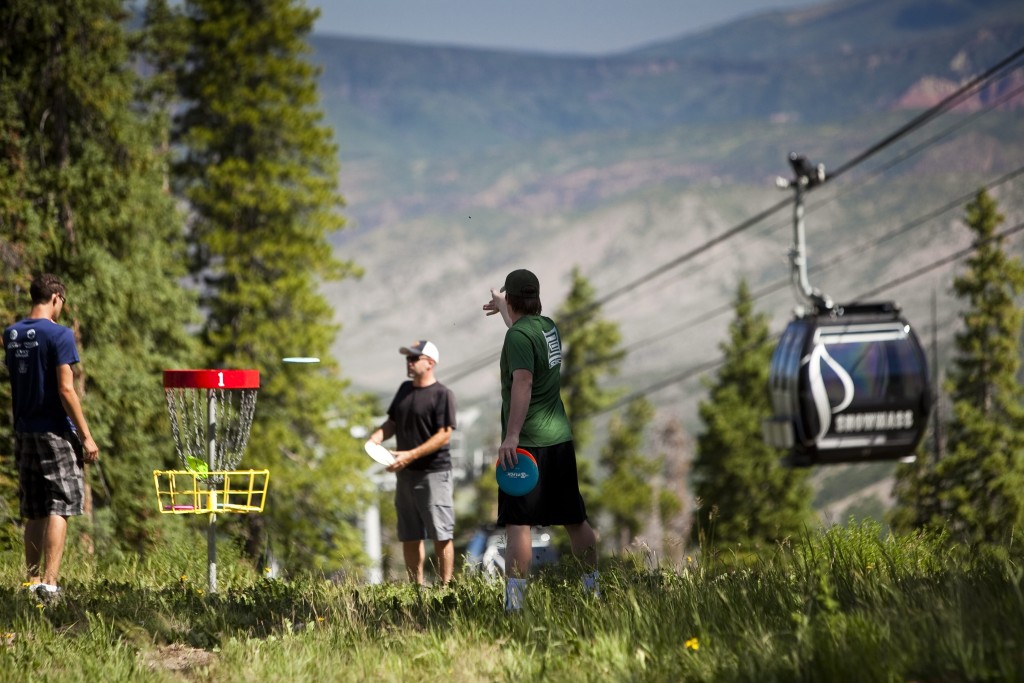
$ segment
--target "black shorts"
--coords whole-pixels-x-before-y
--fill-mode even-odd
[[[545,526],[579,524],[587,520],[586,507],[579,490],[574,443],[570,441],[546,447],[522,447],[531,453],[537,461],[539,474],[537,486],[525,496],[510,496],[499,490],[497,526],[516,525]]]
[[[15,434],[15,460],[19,475],[20,513],[23,519],[40,519],[51,515],[70,516],[83,514],[84,500],[84,480],[80,457],[76,449],[79,445],[78,436],[72,433],[61,434],[46,432],[19,433]]]

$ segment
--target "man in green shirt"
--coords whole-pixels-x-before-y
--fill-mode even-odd
[[[539,473],[538,485],[525,496],[512,496],[499,491],[498,526],[506,526],[506,611],[520,610],[532,556],[531,526],[563,525],[568,532],[573,553],[590,568],[583,582],[590,591],[597,592],[597,536],[587,519],[586,507],[579,490],[572,432],[560,395],[561,343],[557,327],[550,318],[543,316],[537,277],[529,270],[519,269],[509,273],[501,290],[491,290],[491,300],[482,307],[487,315],[500,314],[508,327],[500,357],[502,442],[499,448],[499,467],[512,468],[517,462],[516,447],[529,450],[537,461]]]

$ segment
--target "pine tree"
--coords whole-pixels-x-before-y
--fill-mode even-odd
[[[768,374],[772,348],[766,316],[755,313],[747,282],[741,280],[734,303],[735,316],[729,327],[729,339],[720,345],[725,360],[710,388],[709,398],[699,404],[699,415],[706,429],[697,438],[697,452],[693,467],[694,488],[698,506],[696,523],[691,533],[693,541],[704,544],[765,544],[798,533],[811,521],[810,492],[804,471],[785,469],[779,463],[784,453],[765,444],[761,432],[761,421],[771,415]]]
[[[135,51],[142,61],[146,75],[140,95],[140,103],[149,114],[160,154],[169,161],[172,114],[175,107],[180,103],[178,95],[178,82],[188,50],[188,25],[183,14],[169,5],[168,0],[148,0],[142,16],[143,28],[135,37]],[[170,191],[170,172],[168,167],[164,185],[166,191]]]
[[[33,259],[28,251],[40,241],[29,237],[39,235],[40,229],[31,223],[35,218],[30,199],[31,176],[24,123],[19,114],[16,80],[8,77],[9,69],[5,68],[0,73],[0,316],[0,329],[26,313],[21,310],[28,298],[26,288],[32,277],[29,266]],[[18,519],[18,481],[13,459],[13,430],[10,385],[4,372],[0,370],[0,519]],[[15,524],[4,524],[0,529],[0,548],[16,548],[22,542]],[[9,38],[0,34],[0,52],[5,58],[10,56]]]
[[[995,231],[1004,220],[990,196],[983,189],[966,208],[965,223],[975,236],[975,250],[966,263],[965,271],[954,279],[953,292],[966,303],[962,329],[954,336],[955,354],[946,385],[953,404],[953,417],[946,429],[946,456],[932,468],[923,462],[914,469],[903,472],[897,489],[900,503],[893,521],[902,528],[927,526],[948,531],[953,541],[974,546],[1007,544],[1024,526],[1024,406],[1017,376],[1020,369],[1021,326],[1024,321],[1024,311],[1014,299],[1024,291],[1024,263],[1007,255]]]
[[[307,41],[317,13],[292,0],[188,0],[183,6],[190,25],[188,66],[179,83],[186,106],[177,123],[177,139],[186,151],[177,168],[176,184],[191,206],[192,271],[202,282],[202,302],[208,313],[201,335],[208,365],[216,367],[253,367],[261,370],[261,388],[245,463],[272,470],[271,490],[265,514],[246,519],[247,549],[255,556],[265,545],[269,531],[290,567],[350,567],[360,556],[361,544],[353,522],[370,490],[364,476],[365,459],[343,425],[369,423],[370,404],[349,396],[330,348],[338,331],[331,308],[318,289],[323,282],[358,274],[355,265],[335,259],[328,237],[343,227],[337,183],[337,151],[319,108],[315,68],[307,62]],[[326,360],[319,366],[286,366],[280,359],[290,356],[316,356]]]
[[[183,256],[180,222],[171,197],[162,191],[163,162],[155,151],[154,126],[137,108],[139,81],[132,67],[120,1],[94,0],[78,3],[32,0],[14,0],[0,6],[0,69],[0,116],[3,120],[1,221],[4,226],[5,253],[13,253],[16,269],[4,272],[2,312],[24,314],[30,305],[27,293],[29,276],[46,270],[60,275],[69,288],[64,322],[74,329],[83,363],[76,367],[77,382],[94,437],[102,450],[97,504],[112,514],[117,539],[141,549],[159,538],[151,530],[156,516],[150,472],[164,462],[170,446],[160,382],[161,369],[179,364],[190,348],[187,328],[195,313],[194,302],[178,284]]]
[[[580,272],[578,266],[572,269],[572,284],[569,294],[557,314],[563,341],[562,398],[573,429],[574,440],[577,452],[582,453],[592,439],[591,415],[611,405],[618,393],[601,387],[602,379],[616,375],[626,352],[620,347],[622,336],[617,324],[602,318],[600,306],[596,304],[594,288]]]

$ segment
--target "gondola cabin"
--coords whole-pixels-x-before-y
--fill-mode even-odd
[[[772,446],[790,449],[789,463],[796,466],[903,459],[913,455],[926,430],[932,399],[926,357],[917,337],[893,302],[836,306],[824,313],[807,315],[792,320],[782,334],[770,364],[770,386],[774,417],[764,423],[765,440]]]

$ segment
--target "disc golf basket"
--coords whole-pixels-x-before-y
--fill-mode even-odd
[[[165,394],[176,451],[184,470],[155,470],[153,474],[159,512],[163,514],[209,514],[207,541],[209,565],[209,591],[216,592],[216,517],[218,513],[236,513],[263,512],[270,474],[268,470],[237,470],[248,442],[259,386],[259,372],[255,370],[225,370],[165,370],[163,378]]]

